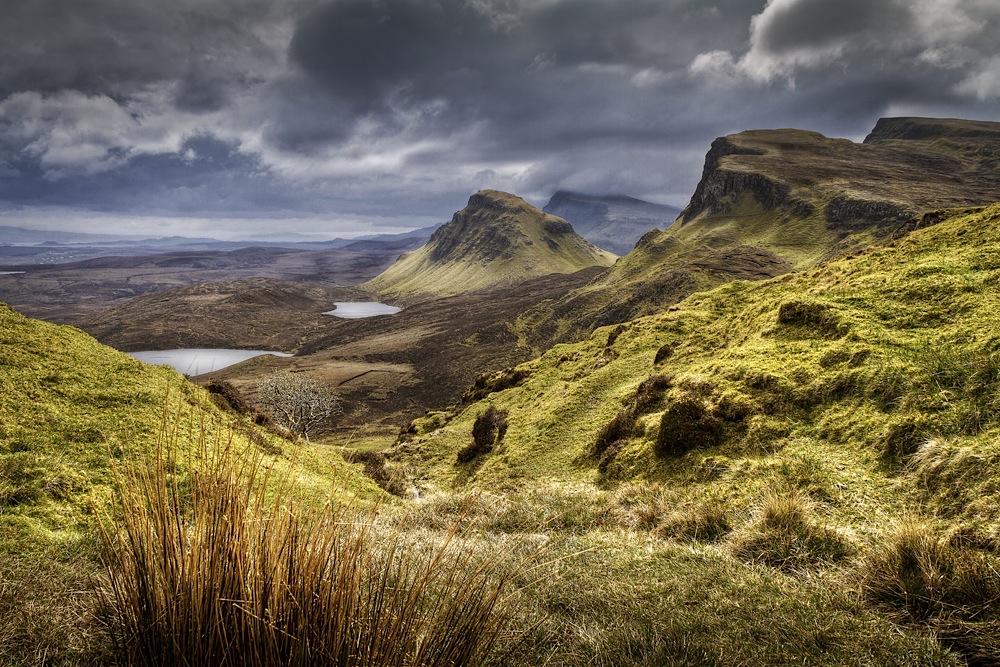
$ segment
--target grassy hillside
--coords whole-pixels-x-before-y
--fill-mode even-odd
[[[577,292],[560,307],[535,317],[603,324],[625,321],[657,311],[696,291],[737,279],[762,279],[805,268],[936,221],[933,211],[948,207],[984,206],[1000,199],[1000,172],[996,167],[1000,151],[1000,123],[931,119],[882,119],[863,144],[796,129],[746,131],[718,138],[707,153],[701,181],[681,217],[666,229],[650,232],[598,282]]]
[[[595,552],[582,558],[593,571],[572,567],[574,585],[553,584],[555,596],[590,590],[589,604],[565,609],[546,597],[541,603],[567,624],[590,628],[590,640],[622,650],[629,637],[644,656],[654,655],[658,636],[675,662],[643,658],[646,664],[758,664],[888,664],[890,656],[914,664],[946,664],[950,658],[888,643],[892,624],[918,644],[933,637],[971,664],[996,664],[1000,657],[1000,475],[1000,337],[1000,205],[993,205],[814,269],[762,282],[736,282],[692,296],[666,312],[598,331],[582,343],[556,346],[542,357],[479,382],[480,401],[415,422],[392,456],[420,464],[425,492],[477,488],[503,494],[483,520],[500,530],[520,525],[535,511],[545,517],[546,533]],[[859,641],[883,656],[847,656]],[[599,626],[604,613],[623,619],[617,629]],[[676,661],[679,644],[693,657]]]
[[[516,196],[494,190],[484,190],[472,196],[467,207],[454,215],[451,221],[437,230],[425,246],[402,257],[392,267],[364,285],[388,298],[405,298],[454,295],[482,289],[508,286],[533,278],[555,273],[571,273],[590,267],[611,265],[617,256],[595,246],[575,233],[570,225],[561,219],[544,213]]]
[[[109,646],[94,618],[94,580],[99,576],[95,513],[105,511],[111,498],[110,462],[150,457],[165,427],[179,447],[179,466],[185,468],[202,438],[233,440],[237,449],[266,447],[263,461],[286,470],[294,460],[302,489],[324,494],[332,490],[375,495],[372,485],[335,456],[271,438],[244,425],[234,424],[235,416],[218,410],[207,394],[167,367],[150,367],[102,345],[79,330],[39,322],[0,305],[0,664],[75,664],[106,660]]]

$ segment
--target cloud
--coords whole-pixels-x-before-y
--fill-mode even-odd
[[[702,51],[690,62],[689,71],[693,76],[715,83],[743,79],[761,84],[780,82],[793,86],[804,77],[813,79],[843,72],[863,80],[874,70],[880,70],[894,77],[908,78],[915,75],[927,77],[928,87],[938,84],[940,72],[948,71],[954,91],[981,90],[990,77],[990,60],[997,51],[993,28],[1000,26],[1000,6],[980,0],[783,0],[769,0],[762,11],[752,17],[749,26],[749,48],[741,53],[731,50]],[[968,74],[958,75],[958,69],[965,69]]]
[[[0,22],[0,205],[67,207],[142,215],[212,216],[232,220],[262,216],[349,221],[445,220],[482,186],[511,190],[542,204],[555,189],[617,191],[682,205],[696,185],[705,151],[716,136],[755,127],[798,126],[840,136],[863,137],[881,114],[898,111],[1000,118],[1000,51],[993,37],[1000,26],[1000,4],[990,0],[563,0],[179,0],[14,0]]]

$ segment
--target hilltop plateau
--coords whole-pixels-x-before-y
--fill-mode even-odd
[[[595,246],[578,235],[567,221],[544,213],[516,196],[493,190],[483,190],[473,195],[464,209],[455,213],[451,221],[434,232],[425,246],[402,257],[384,272],[363,286],[385,297],[411,301],[512,285],[533,278],[555,273],[567,274],[595,266],[611,266],[616,256]]]

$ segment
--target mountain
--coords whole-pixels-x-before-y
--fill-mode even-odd
[[[593,266],[610,266],[616,256],[598,248],[578,235],[566,221],[541,211],[514,195],[492,190],[483,190],[473,195],[464,209],[455,213],[451,221],[435,231],[423,247],[402,257],[386,271],[364,285],[387,298],[412,298],[416,296],[442,296],[511,285],[529,279],[553,273],[571,273]]]
[[[569,323],[609,324],[656,312],[695,292],[735,279],[763,279],[811,266],[939,221],[939,210],[981,206],[1000,200],[1000,123],[948,119],[882,118],[863,143],[825,137],[819,133],[793,129],[747,131],[715,139],[706,156],[702,178],[680,218],[666,230],[651,231],[600,280],[565,299],[549,317]]]
[[[623,195],[599,196],[558,190],[551,198],[542,211],[562,218],[571,223],[578,234],[600,247],[620,255],[626,255],[644,234],[655,228],[667,228],[677,217],[682,210],[671,206],[655,204]]]

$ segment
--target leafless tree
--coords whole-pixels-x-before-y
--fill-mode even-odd
[[[312,378],[279,371],[268,376],[257,386],[257,402],[275,421],[289,429],[292,433],[308,440],[310,433],[342,411],[339,399],[328,386]]]

